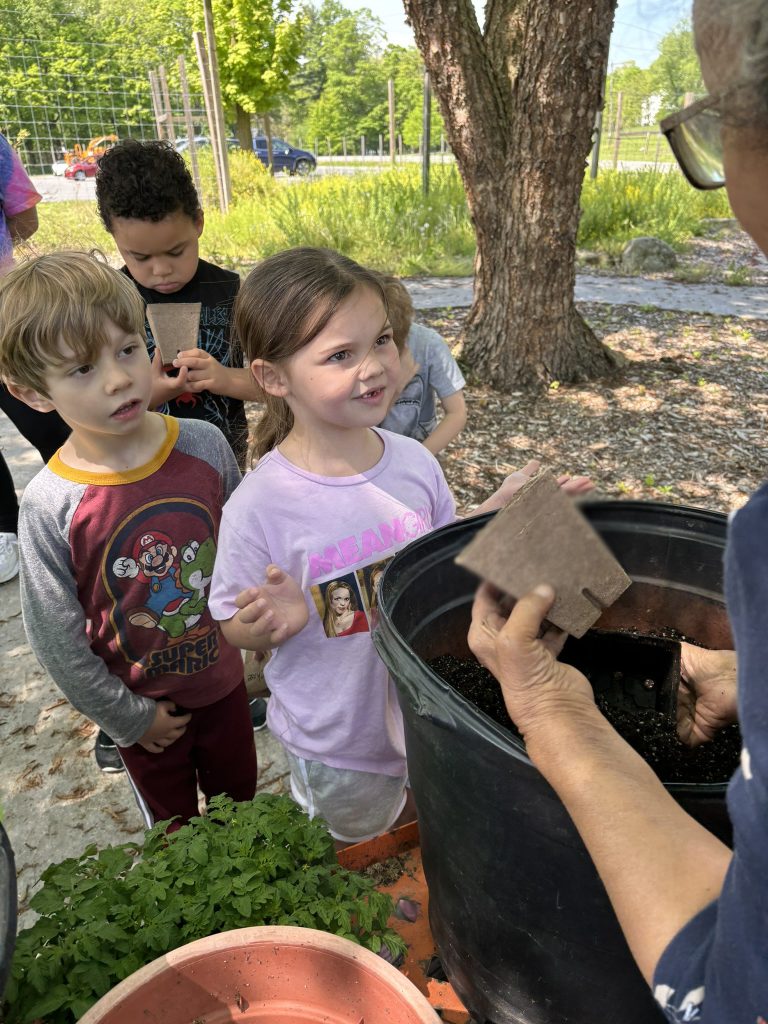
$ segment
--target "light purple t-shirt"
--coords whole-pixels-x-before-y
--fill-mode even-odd
[[[302,470],[273,450],[248,474],[224,507],[208,607],[216,620],[228,620],[237,610],[234,599],[241,590],[263,582],[268,564],[275,563],[301,583],[310,613],[308,626],[274,651],[265,672],[272,694],[267,718],[270,729],[294,755],[335,767],[403,776],[406,770],[402,719],[393,684],[373,645],[370,632],[376,609],[374,594],[377,569],[413,539],[455,520],[455,504],[438,462],[418,441],[377,429],[385,447],[380,461],[366,473],[344,477],[323,477]],[[329,595],[340,592],[347,607],[347,631],[337,635],[324,625],[326,588],[335,581]]]

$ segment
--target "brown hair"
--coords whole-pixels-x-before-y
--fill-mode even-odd
[[[21,263],[0,280],[0,378],[19,386],[30,387],[47,398],[46,373],[53,367],[64,364],[60,349],[62,343],[84,363],[90,363],[108,342],[104,321],[109,320],[126,333],[144,336],[144,305],[136,289],[127,277],[94,255],[76,251],[63,251],[37,257]]]
[[[342,302],[358,287],[368,287],[380,295],[385,306],[386,301],[382,286],[376,274],[336,251],[317,248],[299,247],[283,251],[266,259],[252,270],[242,285],[234,305],[232,344],[240,347],[249,366],[255,358],[278,364],[282,363],[311,341],[328,323]],[[265,410],[255,428],[252,450],[257,459],[279,444],[294,426],[292,413],[284,399],[259,391]]]
[[[414,318],[414,307],[409,293],[399,278],[389,275],[377,274],[384,292],[390,323],[393,329],[393,336],[398,352],[402,353]]]

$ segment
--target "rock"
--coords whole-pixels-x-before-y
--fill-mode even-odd
[[[701,224],[702,230],[706,233],[715,233],[724,230],[740,229],[740,224],[735,218],[721,217],[709,217],[701,219]]]
[[[622,257],[622,268],[627,271],[638,272],[657,272],[671,269],[676,266],[677,261],[674,251],[668,244],[661,240],[653,237],[641,237],[631,240],[624,250]]]

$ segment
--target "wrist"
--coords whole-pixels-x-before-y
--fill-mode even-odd
[[[581,694],[567,695],[559,694],[556,702],[541,701],[537,707],[519,726],[529,756],[534,764],[554,787],[557,777],[566,776],[574,781],[584,780],[601,771],[605,762],[611,758],[610,748],[615,741],[623,742],[592,700]]]

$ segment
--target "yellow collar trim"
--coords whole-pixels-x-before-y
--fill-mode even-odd
[[[179,421],[174,417],[161,414],[166,427],[166,437],[156,453],[149,462],[128,471],[111,473],[95,473],[76,469],[63,462],[57,450],[48,463],[48,468],[59,476],[74,483],[90,485],[107,486],[123,485],[140,481],[149,477],[162,467],[172,451],[178,439],[179,433]]]

